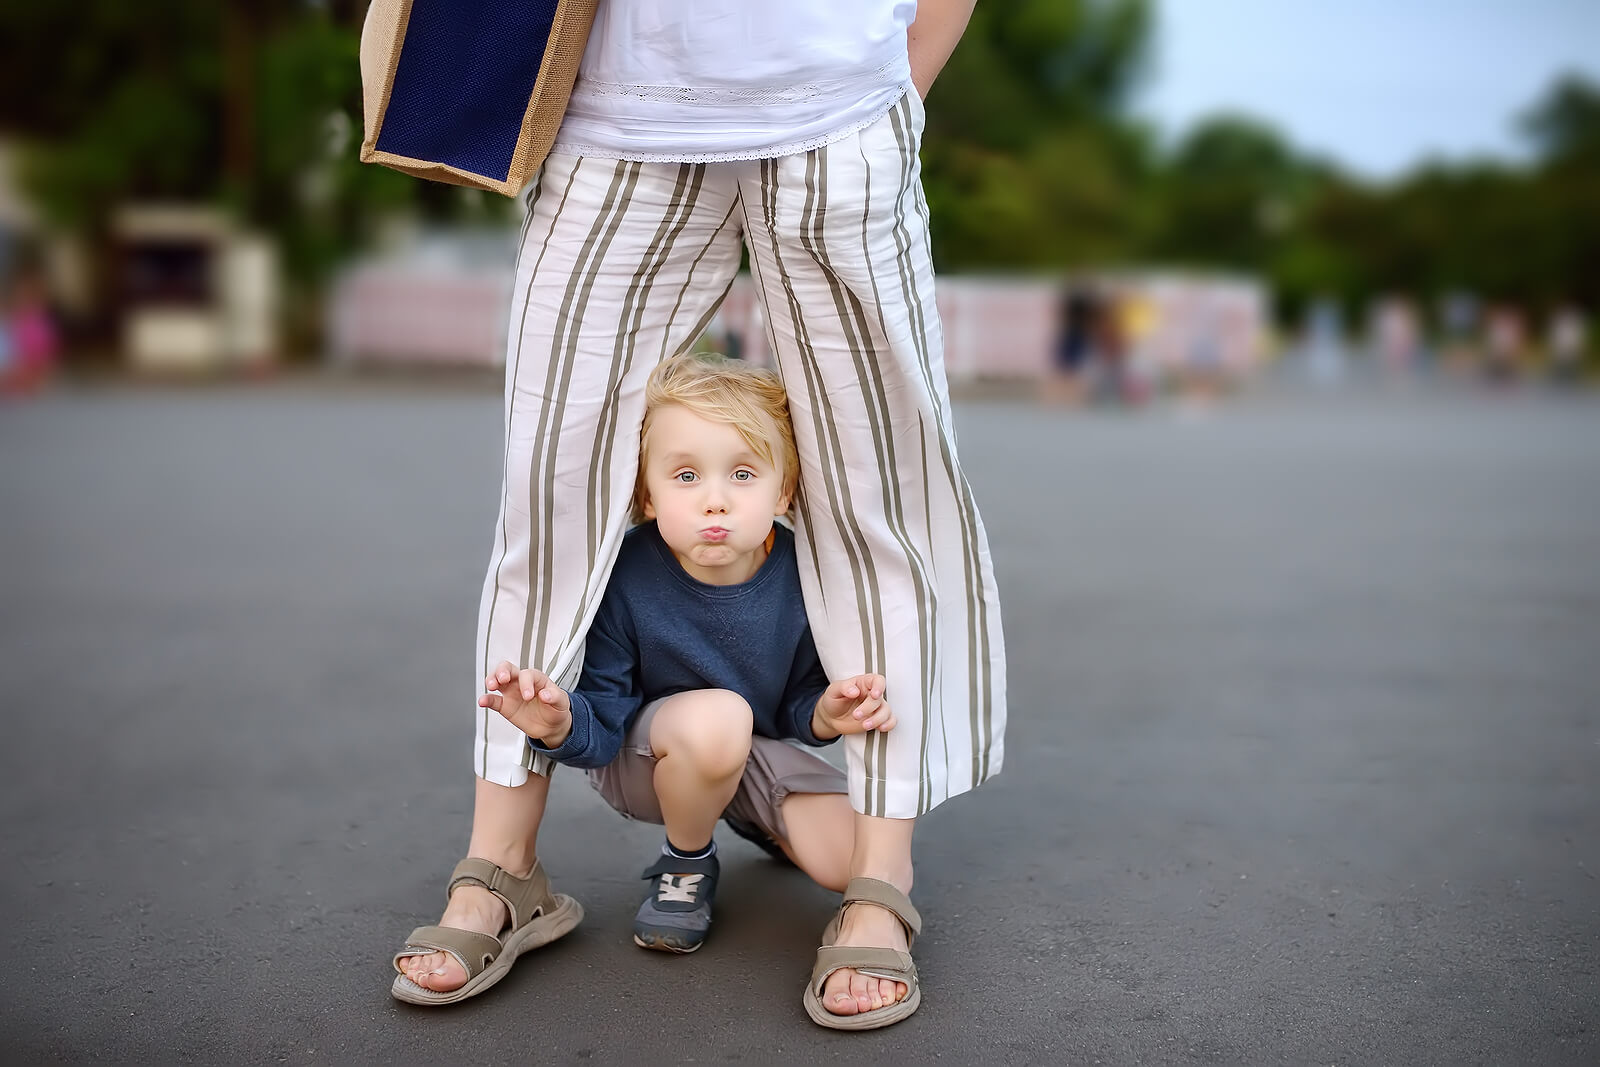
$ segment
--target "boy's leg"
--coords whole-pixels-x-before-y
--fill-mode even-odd
[[[704,690],[681,693],[660,702],[650,726],[650,745],[656,760],[653,781],[669,844],[680,851],[701,852],[711,843],[714,827],[737,790],[751,749],[752,717],[749,706],[738,694],[724,690]]]
[[[854,814],[846,796],[846,776],[812,748],[756,735],[752,740],[750,754],[735,794],[722,815],[737,832],[770,853],[777,851],[824,888],[842,892],[848,879],[852,846]]]
[[[851,806],[858,812],[850,873],[881,879],[909,893],[912,877],[910,846],[914,818],[1000,770],[1004,721],[1004,657],[997,595],[983,526],[956,455],[917,151],[922,119],[920,102],[910,93],[877,123],[811,153],[753,164],[740,192],[753,269],[768,312],[769,335],[789,393],[802,469],[797,528],[803,587],[822,662],[832,678],[868,670],[885,675],[899,724],[893,732],[846,738]],[[879,907],[847,908],[838,944],[905,949],[906,937],[896,918]],[[822,998],[828,1011],[870,1010],[876,1001],[866,979],[842,970],[829,979]]]
[[[473,701],[477,721],[473,768],[478,777],[469,855],[494,861],[515,875],[530,868],[551,765],[533,759],[525,737],[498,714],[475,706],[485,673],[499,660],[539,667],[570,687],[582,665],[582,642],[625,529],[637,458],[644,383],[657,361],[690,347],[724,296],[741,256],[729,178],[706,165],[642,164],[552,154],[530,191],[515,277],[507,350],[502,497],[480,609]],[[481,889],[458,888],[441,924],[496,935],[504,923],[504,905]],[[411,959],[435,990],[457,989],[466,978],[458,963],[442,953]]]
[[[785,798],[780,806],[786,835],[773,838],[775,842],[793,863],[822,887],[835,892],[843,892],[849,877],[855,815],[844,793],[795,793]]]
[[[741,696],[728,690],[704,690],[679,693],[653,704],[647,730],[654,766],[652,774],[653,791],[667,835],[660,857],[643,873],[650,887],[635,916],[634,942],[642,947],[680,953],[697,951],[709,932],[720,867],[713,840],[714,825],[738,788],[751,746],[753,718],[749,706]]]

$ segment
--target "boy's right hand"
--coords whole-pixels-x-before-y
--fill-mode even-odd
[[[529,668],[519,669],[508,661],[502,661],[485,679],[486,692],[478,701],[478,706],[495,710],[525,734],[552,748],[557,748],[567,739],[571,728],[570,697],[542,671]]]

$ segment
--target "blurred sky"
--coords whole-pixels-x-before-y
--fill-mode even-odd
[[[1600,0],[1158,0],[1158,33],[1154,70],[1135,110],[1157,121],[1170,137],[1201,117],[1220,111],[1242,111],[1267,119],[1301,148],[1327,155],[1367,177],[1392,178],[1429,155],[1522,157],[1526,151],[1514,128],[1516,116],[1541,95],[1557,72],[1572,69],[1600,81]]]

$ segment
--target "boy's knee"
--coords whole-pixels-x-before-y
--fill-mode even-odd
[[[726,690],[703,690],[678,695],[660,709],[651,728],[652,746],[662,755],[682,757],[707,776],[722,777],[741,771],[748,757],[753,733],[753,714],[747,702],[739,694]]]

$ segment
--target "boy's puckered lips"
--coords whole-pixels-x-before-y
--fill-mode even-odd
[[[702,538],[707,541],[719,542],[725,540],[730,534],[729,530],[720,526],[710,526],[699,531]]]

